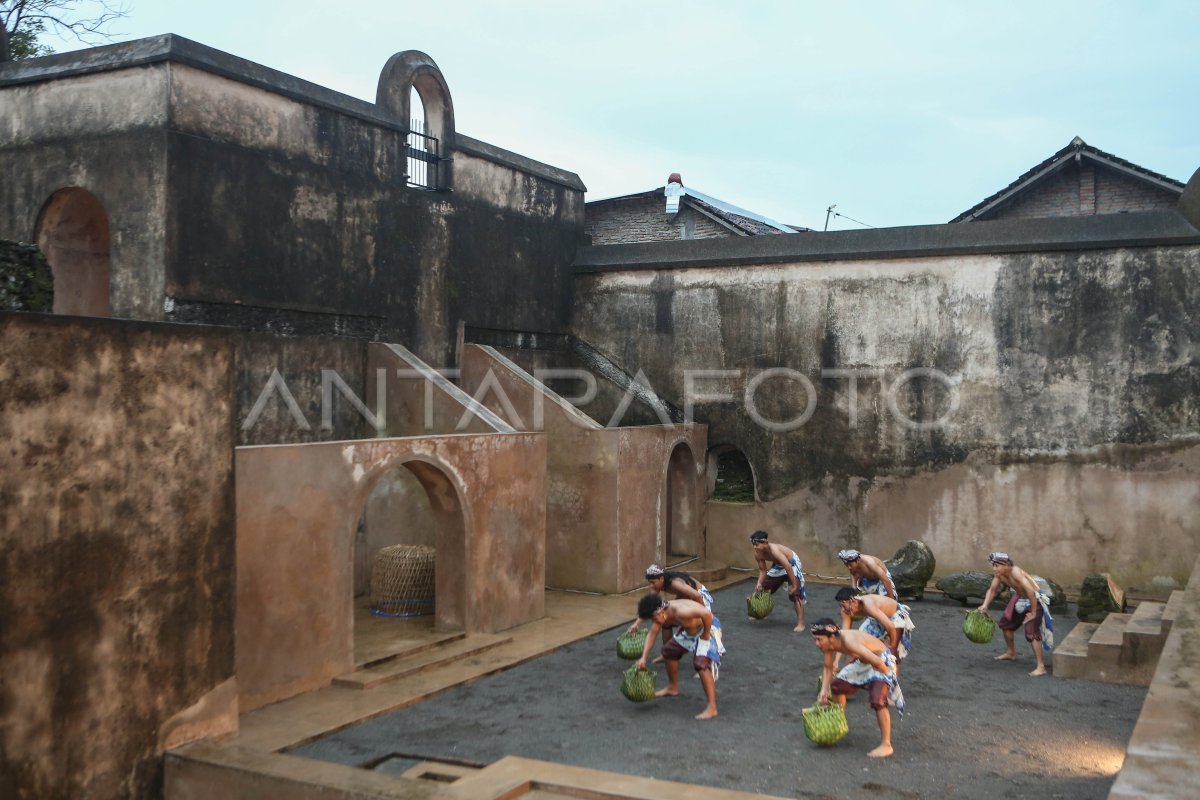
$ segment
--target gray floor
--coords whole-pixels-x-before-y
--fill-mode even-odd
[[[615,657],[615,631],[595,636],[513,669],[346,730],[291,752],[311,758],[398,772],[414,758],[448,759],[484,764],[509,754],[599,769],[796,798],[1106,798],[1145,695],[1145,689],[1050,677],[1029,678],[1033,655],[1019,633],[1017,663],[992,661],[1003,648],[999,634],[991,645],[972,645],[961,632],[963,605],[935,596],[911,604],[916,625],[914,651],[905,663],[901,681],[908,703],[906,717],[893,719],[894,757],[880,763],[864,755],[878,743],[878,727],[864,695],[852,697],[848,710],[851,733],[833,748],[815,748],[803,735],[800,710],[814,702],[821,655],[807,634],[792,634],[793,614],[777,598],[775,612],[764,623],[747,620],[744,610],[748,583],[717,592],[715,605],[724,627],[727,652],[718,685],[719,718],[703,723],[691,718],[704,707],[702,690],[685,658],[681,696],[635,705],[619,694],[620,674],[630,664]],[[835,586],[809,586],[808,622],[833,613]],[[1056,620],[1056,634],[1061,642],[1075,622],[1073,612]],[[659,686],[665,685],[665,673],[659,664]],[[631,620],[638,595],[630,595]]]

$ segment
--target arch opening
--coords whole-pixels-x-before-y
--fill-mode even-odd
[[[100,200],[86,189],[71,187],[58,190],[47,201],[39,215],[34,238],[50,265],[54,279],[54,297],[52,310],[55,314],[112,317],[111,298],[111,243],[108,216]]]
[[[709,499],[720,502],[737,503],[753,503],[756,499],[756,483],[752,466],[743,452],[732,445],[721,445],[710,449],[707,457],[709,481]]]
[[[364,503],[355,533],[352,557],[354,608],[354,651],[356,664],[369,663],[393,652],[395,643],[419,630],[460,631],[465,629],[467,620],[466,522],[456,488],[448,475],[436,465],[416,460],[389,465],[376,478]],[[391,617],[373,613],[370,609],[372,572],[376,555],[381,549],[393,545],[424,545],[435,549],[432,613],[419,616]]]
[[[695,459],[688,444],[681,442],[673,448],[668,462],[665,479],[663,511],[664,517],[664,557],[667,562],[678,557],[704,555],[699,515],[699,494]]]

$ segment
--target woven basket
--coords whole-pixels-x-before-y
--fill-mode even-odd
[[[655,683],[657,672],[650,670],[639,670],[636,664],[631,666],[623,672],[623,678],[620,689],[622,694],[628,699],[634,702],[645,702],[653,699],[655,695]]]
[[[962,626],[963,631],[971,642],[981,644],[986,644],[992,641],[996,628],[996,622],[977,609],[972,609],[967,613]]]
[[[757,591],[747,598],[747,612],[750,617],[761,620],[766,618],[771,612],[773,608],[773,597],[772,593],[765,591]]]
[[[843,710],[839,703],[830,703],[825,705],[816,705],[802,710],[804,730],[806,737],[816,744],[824,746],[834,744],[848,734],[848,723]]]
[[[633,632],[626,631],[619,636],[617,640],[616,647],[617,654],[620,658],[634,660],[640,658],[644,648],[647,636],[647,632],[643,630]]]
[[[376,615],[394,617],[414,617],[433,613],[435,594],[435,548],[419,545],[392,545],[378,550],[373,559],[370,583],[370,610]]]

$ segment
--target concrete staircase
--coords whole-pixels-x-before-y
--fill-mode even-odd
[[[722,563],[703,560],[689,560],[678,563],[678,566],[672,565],[667,568],[676,569],[686,572],[702,584],[711,589],[716,585],[722,583],[728,576],[728,566]]]
[[[411,647],[397,652],[385,658],[360,667],[354,671],[334,678],[333,685],[350,688],[368,689],[415,675],[428,670],[444,667],[452,663],[473,658],[491,649],[513,641],[511,636],[487,634],[453,634],[431,641],[413,643]]]
[[[1183,591],[1172,592],[1167,603],[1143,601],[1130,613],[1110,613],[1102,623],[1079,622],[1068,636],[1056,646],[1052,659],[1054,676],[1144,686],[1149,686],[1159,658],[1183,597]]]

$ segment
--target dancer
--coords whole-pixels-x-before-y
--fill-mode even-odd
[[[636,664],[639,669],[645,669],[650,651],[659,632],[664,626],[671,625],[676,627],[673,637],[662,646],[662,653],[668,673],[668,686],[655,693],[659,697],[679,695],[678,676],[680,660],[685,653],[692,653],[694,667],[701,681],[707,701],[705,709],[694,717],[701,720],[710,719],[718,715],[715,684],[718,676],[722,647],[720,643],[720,629],[711,611],[700,603],[684,599],[665,601],[659,595],[649,594],[640,599],[638,606],[638,618],[651,620],[651,628],[641,657]]]
[[[789,583],[788,597],[794,605],[796,617],[796,625],[793,630],[799,632],[804,630],[804,608],[806,601],[806,593],[801,562],[794,550],[780,544],[770,542],[767,532],[760,530],[751,534],[750,539],[759,568],[759,576],[754,591],[766,591],[774,593],[785,581]]]
[[[898,601],[898,595],[891,575],[885,563],[877,557],[861,553],[853,549],[846,549],[838,552],[837,556],[844,563],[851,575],[854,587],[859,593],[886,595]]]
[[[818,699],[818,703],[827,703],[832,695],[842,707],[844,712],[847,697],[866,687],[870,694],[870,705],[875,710],[881,737],[880,745],[869,752],[868,756],[875,758],[889,757],[893,754],[890,707],[894,706],[902,717],[906,703],[896,679],[896,658],[882,641],[860,630],[840,630],[832,619],[824,618],[814,623],[810,629],[814,642],[824,654],[822,686]],[[852,655],[852,660],[834,675],[834,659],[839,654]]]
[[[861,615],[865,617],[858,629],[883,641],[897,658],[897,676],[900,664],[911,650],[911,632],[916,627],[910,618],[910,608],[887,596],[875,594],[859,595],[850,587],[842,587],[835,596],[842,613],[842,629],[851,629],[854,615]]]
[[[1030,643],[1037,664],[1029,676],[1040,676],[1046,674],[1044,654],[1052,651],[1054,642],[1051,616],[1049,612],[1049,599],[1039,591],[1037,584],[1027,572],[1016,566],[1010,556],[1004,552],[992,552],[989,557],[994,577],[978,610],[987,616],[989,606],[1002,584],[1012,588],[1012,594],[998,625],[1002,630],[1006,644],[1006,652],[994,658],[1000,661],[1011,661],[1017,658],[1015,647],[1015,631],[1023,625],[1025,638]]]

